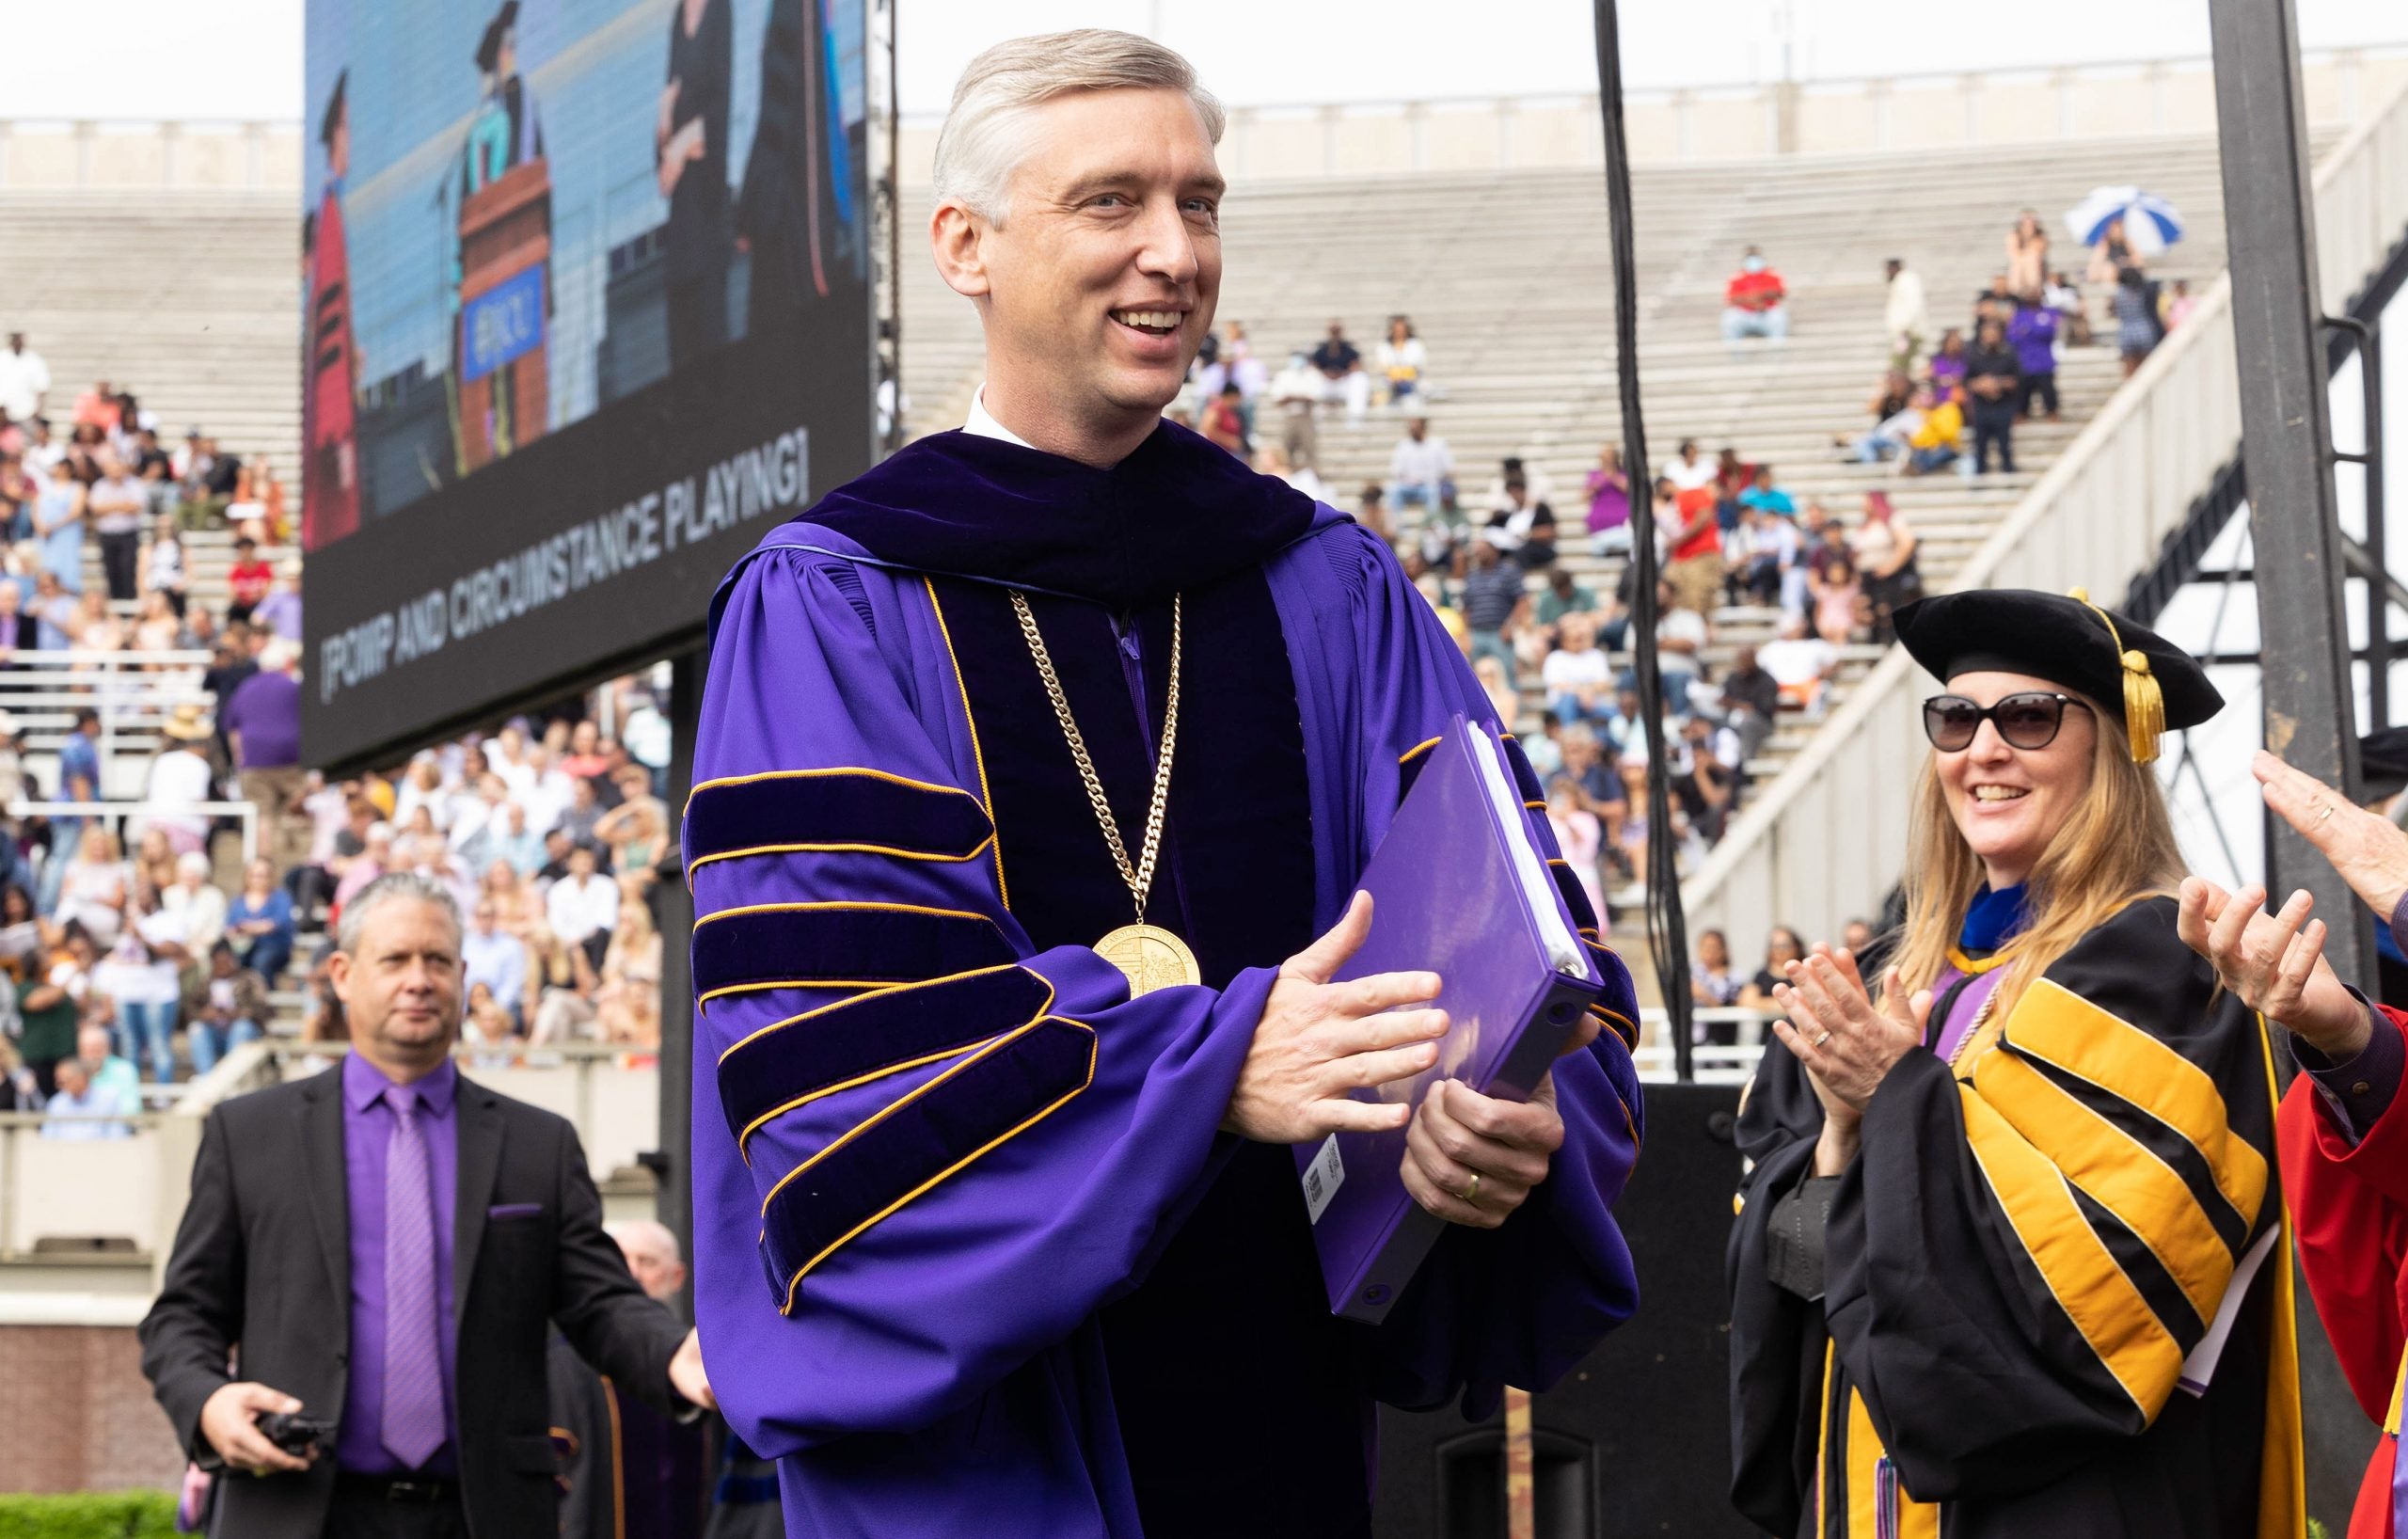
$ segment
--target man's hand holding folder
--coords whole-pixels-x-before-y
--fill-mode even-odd
[[[1451,1080],[1435,1087],[1416,1110],[1410,1103],[1357,1101],[1348,1091],[1412,1078],[1431,1068],[1449,1023],[1445,1010],[1418,1007],[1438,995],[1442,980],[1433,972],[1390,972],[1334,983],[1331,979],[1370,935],[1372,897],[1358,891],[1339,923],[1283,965],[1269,996],[1221,1126],[1259,1142],[1307,1143],[1334,1133],[1386,1131],[1411,1124],[1401,1172],[1407,1191],[1423,1209],[1452,1223],[1480,1228],[1498,1227],[1543,1179],[1564,1136],[1549,1077],[1526,1103],[1494,1099]],[[1566,1050],[1587,1047],[1598,1030],[1592,1019]]]
[[[1547,1175],[1551,1158],[1563,1145],[1564,1132],[1550,1074],[1544,1076],[1527,1103],[1489,1098],[1452,1079],[1433,1087],[1411,1122],[1402,1174],[1406,1190],[1421,1208],[1453,1224],[1490,1229],[1500,1226]],[[1563,1053],[1587,1049],[1602,1028],[1594,1017],[1586,1017]]]
[[[1431,1068],[1449,1022],[1443,1009],[1404,1007],[1434,1000],[1442,985],[1436,974],[1394,971],[1335,983],[1331,977],[1357,950],[1370,932],[1371,898],[1358,892],[1337,926],[1282,964],[1266,1002],[1221,1126],[1258,1143],[1295,1143],[1323,1138],[1333,1133],[1386,1131],[1402,1127],[1413,1110],[1408,1104],[1356,1101],[1348,1092],[1410,1078]]]

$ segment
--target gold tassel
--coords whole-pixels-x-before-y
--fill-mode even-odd
[[[2138,649],[2124,650],[2115,622],[2102,608],[2091,603],[2085,587],[2069,589],[2068,596],[2091,609],[2108,628],[2112,643],[2117,647],[2122,670],[2123,702],[2130,754],[2135,764],[2152,764],[2159,756],[2160,739],[2164,729],[2164,708],[2162,686],[2152,674],[2147,655]]]

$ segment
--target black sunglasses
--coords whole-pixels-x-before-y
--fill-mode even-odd
[[[2002,738],[2014,749],[2036,750],[2048,747],[2059,733],[2067,705],[2089,710],[2087,703],[2061,693],[2034,691],[2007,695],[1988,708],[1961,696],[1943,694],[1925,699],[1923,708],[1924,728],[1930,743],[1941,752],[1958,752],[1970,747],[1985,720],[1994,723]]]

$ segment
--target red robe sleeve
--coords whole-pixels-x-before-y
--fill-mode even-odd
[[[2378,1423],[2385,1419],[2408,1335],[2404,1328],[2403,1261],[2408,1261],[2408,1109],[2398,1095],[2354,1146],[2309,1075],[2302,1074],[2293,1082],[2278,1112],[2277,1141],[2285,1188],[2292,1207],[2299,1260],[2328,1337],[2360,1407]],[[2379,1438],[2349,1526],[2350,1539],[2392,1539],[2390,1506],[2393,1440]],[[2379,1007],[2395,1030],[2408,1021],[2401,1012]]]
[[[2398,1096],[2354,1147],[2310,1079],[2303,1073],[2291,1084],[2278,1116],[2278,1144],[2285,1185],[2293,1208],[2299,1257],[2321,1320],[2361,1408],[2379,1421],[2387,1410],[2408,1333],[2403,1330],[2402,1267],[2408,1260],[2408,1095]],[[2408,1016],[2384,1007],[2382,1013],[2397,1028]]]

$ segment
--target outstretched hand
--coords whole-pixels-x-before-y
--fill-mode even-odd
[[[2321,953],[2328,928],[2321,919],[2308,919],[2315,899],[2306,890],[2295,891],[2276,915],[2264,912],[2265,889],[2253,885],[2231,894],[2206,879],[2191,876],[2180,885],[2178,932],[2182,941],[2212,964],[2221,983],[2247,1006],[2293,1033],[2334,1061],[2346,1061],[2364,1050],[2373,1028],[2368,1009],[2349,992]]]

